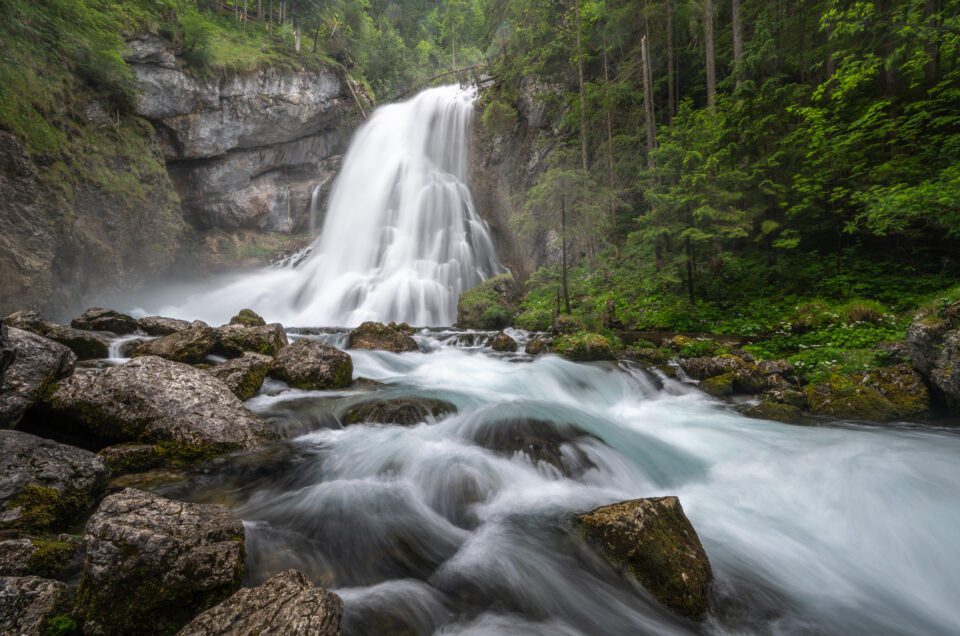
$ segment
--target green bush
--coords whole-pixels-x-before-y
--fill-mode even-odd
[[[510,312],[503,307],[498,305],[494,305],[487,308],[483,313],[480,318],[479,324],[481,329],[490,330],[500,330],[511,325],[513,321],[513,317]]]

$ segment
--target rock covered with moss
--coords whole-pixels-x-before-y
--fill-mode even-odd
[[[499,352],[516,352],[518,347],[517,342],[507,334],[501,331],[495,335],[492,341],[491,346],[492,349]]]
[[[55,578],[61,575],[65,569],[74,559],[81,548],[81,541],[64,533],[53,539],[45,539],[25,537],[0,541],[0,576],[38,576],[46,578]]]
[[[8,528],[39,532],[65,528],[91,506],[104,488],[109,471],[102,458],[88,451],[17,431],[0,430],[0,474],[4,475],[0,483],[0,529]]]
[[[885,421],[897,419],[922,417],[930,411],[930,397],[922,379],[907,363],[845,376],[833,375],[826,381],[808,386],[805,393],[809,407],[812,412],[840,418]]]
[[[160,448],[154,444],[125,443],[106,447],[99,451],[98,455],[102,457],[114,476],[123,474],[143,472],[161,466],[164,461]]]
[[[137,321],[138,328],[145,333],[152,336],[164,336],[188,329],[192,326],[188,321],[158,316],[151,316],[142,318]]]
[[[253,397],[260,388],[273,362],[273,357],[256,353],[246,352],[241,357],[232,359],[207,369],[207,372],[223,381],[240,400],[247,400]]]
[[[264,319],[251,309],[246,308],[241,310],[238,314],[234,316],[230,319],[229,324],[245,326],[249,327],[254,326],[264,326],[267,324]]]
[[[551,351],[574,361],[587,361],[616,360],[616,356],[609,342],[601,334],[593,333],[579,333],[568,335],[564,335],[553,339]]]
[[[40,314],[36,311],[22,310],[10,314],[3,319],[3,323],[9,327],[29,331],[38,335],[44,335],[47,329],[46,323]]]
[[[260,325],[248,326],[236,324],[224,325],[217,329],[217,342],[214,348],[214,353],[231,358],[241,357],[245,352],[252,352],[275,357],[289,342],[281,324],[277,323],[272,323],[267,325]]]
[[[178,331],[171,334],[141,343],[132,353],[132,357],[136,358],[142,356],[155,356],[176,362],[180,362],[188,364],[197,364],[203,362],[219,342],[219,334],[217,330],[212,328],[200,321],[195,321],[190,328]]]
[[[189,622],[193,617],[227,598],[240,587],[245,556],[243,523],[224,506],[180,502],[130,488],[105,498],[87,524],[84,537],[87,553],[75,603],[76,614],[82,622],[83,632],[90,635],[117,634],[170,634]]]
[[[522,292],[510,273],[506,273],[491,278],[461,294],[457,306],[457,327],[468,329],[483,329],[487,330],[502,329],[513,324],[513,320],[517,313],[519,304],[522,299]]]
[[[272,436],[266,424],[246,408],[222,381],[197,368],[152,356],[142,356],[118,366],[75,375],[61,382],[46,402],[52,420],[73,425],[92,437],[108,443],[133,442],[165,443],[207,455],[212,455],[239,448],[251,447]]]
[[[432,420],[457,411],[456,407],[450,403],[440,399],[420,397],[407,397],[391,399],[366,401],[349,409],[343,418],[344,424],[355,424],[365,422],[409,426]]]
[[[927,379],[934,390],[952,412],[960,414],[960,320],[952,318],[954,312],[960,314],[960,303],[956,303],[953,310],[944,311],[945,318],[933,316],[922,317],[910,326],[906,341],[912,366]]]
[[[529,355],[538,356],[550,351],[550,343],[540,338],[532,338],[525,343],[524,352]]]
[[[130,316],[109,309],[94,307],[86,310],[79,316],[71,321],[71,328],[93,331],[108,331],[120,335],[132,333],[138,329],[137,321]]]
[[[401,328],[395,325],[385,325],[381,323],[367,321],[350,332],[348,347],[352,349],[383,350],[397,353],[419,351],[419,347],[411,335]]]
[[[60,615],[70,624],[65,614],[69,610],[67,586],[63,582],[32,576],[23,577],[0,577],[0,633],[21,636],[46,636],[56,632],[51,629],[51,622]]]
[[[745,414],[750,417],[792,424],[803,422],[803,414],[801,410],[795,406],[788,404],[765,400],[745,411]]]
[[[297,388],[312,390],[341,388],[349,385],[352,381],[353,367],[352,360],[349,355],[328,344],[312,339],[303,338],[293,342],[290,346],[283,348],[274,360],[268,374]]]
[[[706,393],[714,397],[727,397],[733,394],[734,390],[734,372],[730,372],[704,379],[700,382],[699,388]]]
[[[7,331],[10,344],[16,352],[16,357],[3,375],[0,385],[0,427],[13,427],[18,423],[28,408],[45,393],[52,383],[73,373],[77,362],[77,357],[69,348],[33,333],[10,327]]]
[[[658,497],[632,500],[601,507],[579,516],[577,520],[588,538],[596,542],[602,551],[621,568],[638,579],[660,603],[685,617],[702,620],[707,610],[709,585],[712,574],[710,563],[695,530],[685,515],[677,497]]]
[[[309,582],[303,574],[295,570],[289,570],[276,575],[257,587],[242,589],[223,602],[198,616],[179,632],[177,636],[246,636],[250,634],[281,634],[295,636],[339,636],[343,605],[339,596],[316,586]]]

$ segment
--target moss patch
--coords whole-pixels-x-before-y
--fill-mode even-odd
[[[35,550],[31,555],[28,563],[29,573],[44,578],[55,578],[71,560],[76,552],[77,546],[70,542],[36,539],[32,539]]]
[[[578,361],[616,360],[613,348],[606,338],[602,335],[597,333],[577,333],[577,334],[561,336],[553,341],[552,351],[572,360]]]
[[[55,489],[28,483],[8,505],[8,509],[21,508],[21,513],[18,519],[2,526],[13,528],[32,533],[42,533],[65,528],[88,508],[92,502],[86,495],[77,491],[69,490],[62,493]]]
[[[516,314],[519,295],[515,282],[511,274],[507,273],[491,278],[461,294],[458,303],[457,327],[466,328],[473,328],[490,330],[501,329],[511,325]]]

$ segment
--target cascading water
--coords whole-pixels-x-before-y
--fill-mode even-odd
[[[449,86],[426,90],[408,102],[381,107],[357,132],[332,190],[322,230],[307,259],[293,267],[275,268],[240,277],[188,299],[185,304],[161,309],[160,313],[221,322],[242,307],[249,307],[284,325],[325,325],[354,326],[366,320],[406,322],[420,326],[449,325],[455,320],[458,294],[502,270],[487,226],[477,213],[467,183],[467,133],[473,112],[474,90]]]

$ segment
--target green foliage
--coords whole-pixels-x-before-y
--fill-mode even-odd
[[[69,614],[59,614],[50,618],[47,623],[45,632],[46,636],[72,636],[80,633],[79,627]]]

